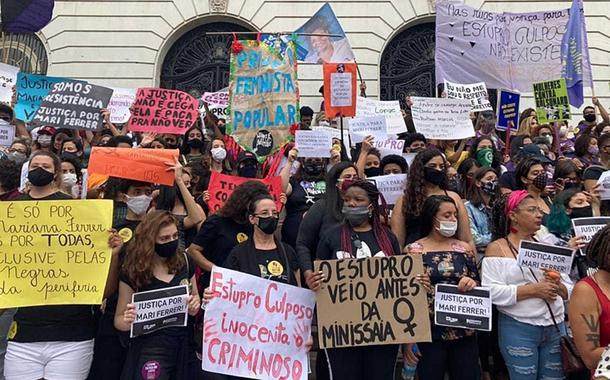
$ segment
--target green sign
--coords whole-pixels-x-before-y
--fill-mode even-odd
[[[571,119],[570,108],[566,82],[565,79],[554,80],[535,83],[533,85],[537,116],[539,124],[544,124],[552,122]]]

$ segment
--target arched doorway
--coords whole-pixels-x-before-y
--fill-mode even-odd
[[[435,96],[435,66],[434,62],[435,40],[435,23],[422,23],[406,29],[395,36],[385,48],[381,58],[380,71],[380,96],[382,100],[400,100],[401,106],[405,109],[404,96],[422,96],[431,97]]]
[[[4,37],[0,43],[0,57],[4,63],[19,67],[22,72],[29,73],[46,75],[48,67],[48,59],[46,50],[42,41],[36,34],[30,33],[5,33]]]
[[[248,32],[252,31],[242,26],[227,22],[215,22],[202,25],[187,32],[174,43],[164,59],[160,78],[161,87],[191,92],[195,90],[201,94],[207,91],[216,91],[228,86],[230,49],[233,37],[229,34],[219,35],[205,34],[209,32]],[[252,36],[242,35],[240,39],[253,38]]]

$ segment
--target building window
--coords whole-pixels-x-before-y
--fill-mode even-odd
[[[29,33],[5,33],[4,38],[0,44],[0,62],[19,67],[22,72],[46,75],[48,67],[48,59],[46,50],[41,40],[35,34]]]

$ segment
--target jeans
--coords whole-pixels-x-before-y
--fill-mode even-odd
[[[499,343],[511,380],[557,380],[564,379],[561,354],[560,339],[566,332],[565,326],[562,321],[559,325],[559,333],[554,325],[548,326],[536,326],[520,322],[502,313],[499,313]]]
[[[418,343],[417,346],[422,356],[419,361],[417,367],[417,372],[419,379],[426,380],[444,380],[446,371],[448,371],[450,380],[480,379],[480,372],[477,340],[475,336],[471,336],[454,340],[433,342],[429,343]]]

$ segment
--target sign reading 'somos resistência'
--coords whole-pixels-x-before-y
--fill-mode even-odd
[[[468,292],[461,292],[456,285],[440,284],[436,284],[435,291],[434,316],[436,325],[463,328],[487,331],[491,331],[492,321],[492,303],[489,289],[481,288],[476,288]]]
[[[136,320],[132,324],[130,334],[131,338],[153,332],[163,328],[172,327],[186,326],[188,318],[188,306],[187,302],[189,293],[187,284],[160,289],[135,293],[132,296],[132,302],[136,308]]]
[[[100,304],[101,302],[111,260],[111,250],[108,245],[109,231],[112,225],[112,200],[71,200],[69,201],[32,201],[0,202],[0,309],[25,306],[71,304]]]
[[[323,271],[324,280],[319,291],[316,293],[319,343],[321,348],[332,348],[431,341],[430,324],[425,290],[416,279],[417,274],[424,273],[421,255],[401,255],[397,256],[318,261],[314,262],[315,271]]]
[[[519,247],[518,265],[534,269],[547,270],[551,270],[562,273],[569,274],[571,270],[572,263],[574,255],[574,251],[570,248],[561,247],[557,246],[522,240]]]
[[[594,235],[600,230],[610,223],[610,217],[591,217],[589,218],[580,218],[572,219],[572,223],[574,228],[575,236],[584,236],[584,243],[589,243]]]

